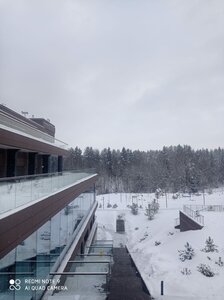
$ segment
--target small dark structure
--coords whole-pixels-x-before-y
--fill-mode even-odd
[[[116,232],[122,233],[125,232],[125,226],[124,219],[117,219],[116,222]]]
[[[179,224],[175,226],[176,229],[180,229],[181,233],[182,232],[190,230],[199,230],[203,228],[204,227],[195,220],[181,211],[179,213]]]

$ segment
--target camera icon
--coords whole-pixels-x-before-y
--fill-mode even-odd
[[[10,290],[15,290],[19,291],[21,288],[21,280],[19,279],[13,280],[15,279],[10,279],[9,282],[10,286],[9,287]]]

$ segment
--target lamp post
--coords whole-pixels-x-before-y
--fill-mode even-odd
[[[102,197],[103,205],[103,210],[104,208],[104,197]]]
[[[203,204],[205,207],[205,198],[204,187],[203,189],[203,193],[202,191],[203,197]]]

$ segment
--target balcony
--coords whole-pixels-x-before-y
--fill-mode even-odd
[[[77,171],[72,171],[57,173],[44,174],[36,175],[5,178],[0,178],[0,217],[3,216],[2,214],[21,207],[27,206],[36,202],[53,194],[57,193],[66,189],[94,176],[95,176],[93,170],[85,170],[79,171],[75,170]]]

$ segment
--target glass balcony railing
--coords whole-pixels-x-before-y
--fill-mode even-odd
[[[70,171],[58,173],[43,174],[37,175],[25,176],[6,178],[0,178],[0,215],[6,212],[19,207],[41,199],[66,188],[77,183],[82,180],[93,176],[94,172],[93,170],[84,170],[80,171]]]

